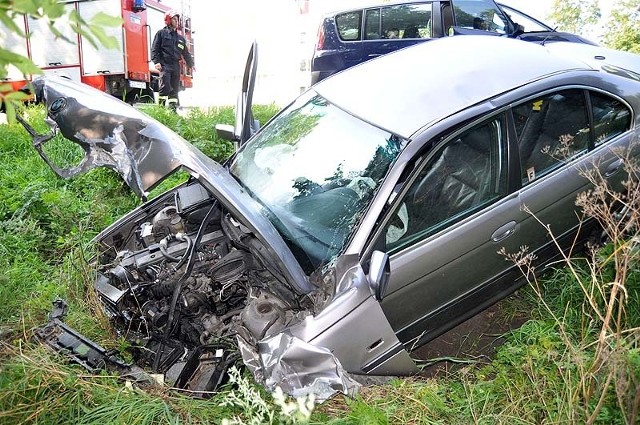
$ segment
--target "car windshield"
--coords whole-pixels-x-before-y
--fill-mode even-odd
[[[497,6],[493,0],[455,0],[453,3],[456,26],[468,29],[475,29],[493,32],[500,34],[506,34],[510,32],[509,20],[501,10]]]
[[[328,262],[341,251],[401,148],[401,139],[345,112],[311,90],[277,116],[240,150],[230,164],[230,171],[250,193],[252,197],[262,204],[268,217],[281,234],[307,273]]]

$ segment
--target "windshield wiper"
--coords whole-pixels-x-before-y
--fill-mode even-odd
[[[552,29],[548,35],[542,40],[541,45],[544,46],[546,41],[553,35],[555,35],[552,33],[555,33],[558,27],[557,25],[556,27]]]

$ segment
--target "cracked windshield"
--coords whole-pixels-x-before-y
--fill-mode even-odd
[[[389,167],[400,151],[400,140],[395,136],[356,118],[339,109],[317,94],[310,93],[287,108],[242,149],[232,163],[230,169],[251,195],[263,205],[269,218],[296,254],[303,267],[310,271],[327,262],[340,252],[359,218],[368,205]]]

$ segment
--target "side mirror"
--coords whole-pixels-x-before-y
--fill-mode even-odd
[[[523,34],[524,32],[524,26],[520,24],[516,23],[514,25],[514,30],[512,34],[512,37],[517,37]]]
[[[371,255],[368,278],[370,288],[377,301],[382,301],[387,292],[390,275],[390,264],[389,257],[387,254],[380,251],[374,251]]]
[[[234,127],[233,125],[225,124],[216,124],[215,127],[216,132],[219,137],[224,140],[233,141],[237,141],[237,138],[235,134]]]

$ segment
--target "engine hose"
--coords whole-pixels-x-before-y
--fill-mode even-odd
[[[177,235],[176,233],[176,238],[180,240],[185,240],[187,243],[187,247],[185,251],[185,254],[181,257],[179,262],[178,263],[175,267],[176,270],[180,269],[186,260],[189,256],[191,252],[193,246],[193,242],[189,236],[183,233],[178,233]]]
[[[176,270],[180,268],[185,262],[192,247],[193,243],[190,237],[185,234],[180,232],[175,235],[171,235],[167,236],[160,241],[159,244],[160,251],[165,258],[170,261],[179,263],[173,268]],[[187,247],[185,250],[185,254],[178,258],[169,254],[167,250],[167,246],[169,241],[174,238],[178,240],[185,241],[187,242]]]
[[[160,252],[161,252],[164,257],[170,261],[174,262],[178,262],[182,259],[172,256],[172,255],[168,253],[167,248],[168,241],[169,241],[174,238],[172,237],[174,236],[170,235],[162,239],[159,243]]]
[[[180,258],[178,258],[171,255],[167,252],[166,246],[160,245],[160,251],[164,257],[168,260],[172,262],[178,262],[182,259]]]
[[[166,280],[153,285],[150,289],[152,295],[156,298],[160,298],[168,296],[172,294],[176,281],[170,280]]]
[[[185,283],[192,272],[195,262],[195,253],[204,233],[204,231],[208,225],[217,207],[217,201],[214,201],[202,221],[197,233],[196,238],[193,242],[190,248],[185,251],[183,258],[188,258],[187,266],[185,271],[178,281],[174,289],[169,310],[167,325],[164,332],[163,341],[161,341],[154,359],[153,366],[153,370],[157,372],[164,349],[165,342],[169,337],[170,332],[173,325],[177,301]]]

